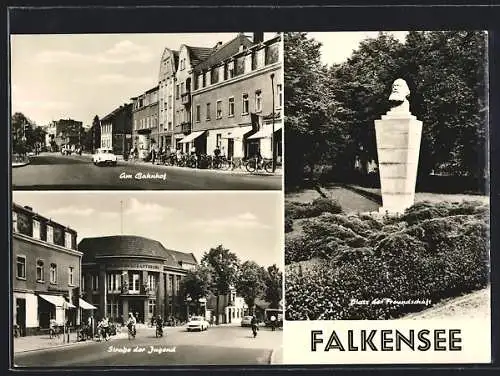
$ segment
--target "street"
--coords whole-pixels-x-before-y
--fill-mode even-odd
[[[147,164],[140,162],[135,162],[118,161],[118,166],[94,166],[89,155],[78,155],[64,156],[59,153],[43,153],[37,156],[32,157],[29,165],[12,169],[12,185],[14,190],[87,190],[91,189],[110,190],[250,190],[280,190],[282,186],[282,179],[281,175],[257,174],[253,175],[239,172],[219,171],[184,168]]]
[[[181,327],[164,327],[164,338],[155,338],[155,328],[138,328],[136,339],[128,340],[122,333],[119,338],[113,339],[107,342],[91,342],[70,346],[14,354],[14,365],[18,367],[92,366],[177,365],[247,365],[270,364],[273,350],[279,350],[282,345],[282,331],[278,330],[274,332],[267,328],[260,328],[257,338],[253,338],[250,328],[244,328],[237,326],[214,326],[203,332],[187,332]]]

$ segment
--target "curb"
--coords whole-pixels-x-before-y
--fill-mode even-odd
[[[278,351],[282,351],[282,348],[278,349],[272,349],[269,359],[269,364],[283,364],[283,362],[276,363],[276,354]]]
[[[13,354],[15,355],[36,352],[41,351],[45,351],[58,348],[69,347],[76,347],[85,345],[93,343],[97,343],[97,341],[91,340],[86,340],[88,341],[84,341],[65,343],[61,344],[42,348],[39,348],[27,350],[14,351]],[[121,336],[118,334],[109,338],[111,339],[109,340],[115,340],[119,338],[126,338],[126,336]]]
[[[12,163],[11,166],[12,168],[16,168],[23,167],[30,164],[32,162],[30,161],[26,162],[20,163]]]

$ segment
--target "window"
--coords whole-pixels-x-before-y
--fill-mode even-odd
[[[52,284],[56,284],[57,282],[57,265],[53,263],[50,266],[50,283]]]
[[[68,266],[68,285],[73,286],[74,284],[74,267],[70,266],[69,268]]]
[[[218,67],[216,67],[211,70],[211,84],[215,84],[218,83],[219,79],[219,72]]]
[[[107,275],[107,290],[110,292],[116,292],[121,290],[121,285],[122,283],[121,278],[121,274],[111,273]]]
[[[168,130],[172,130],[172,122],[168,122]]]
[[[168,108],[171,109],[172,107],[172,95],[169,95],[168,100]]]
[[[36,220],[33,220],[33,238],[38,239],[40,239],[40,222]]]
[[[26,257],[24,256],[17,256],[17,261],[16,259],[17,267],[17,275],[16,273],[17,278],[26,279]]]
[[[278,62],[279,58],[279,46],[281,46],[277,43],[266,47],[265,52],[265,63],[266,65]]]
[[[14,232],[17,232],[18,230],[18,225],[17,227],[18,219],[17,212],[13,211],[12,214],[12,228]]]
[[[149,314],[153,315],[154,313],[155,315],[156,301],[154,300],[149,300],[148,303],[148,308]]]
[[[37,282],[44,282],[44,264],[43,260],[37,260],[36,271],[36,278]]]
[[[205,87],[206,85],[206,72],[203,72],[202,77],[202,87]]]
[[[177,84],[176,87],[175,91],[175,95],[176,99],[179,99],[179,84]]]
[[[148,274],[148,288],[150,291],[154,291],[156,287],[156,280],[155,275],[151,274]]]
[[[230,97],[232,98],[229,98],[228,109],[228,116],[234,116],[234,97]]]
[[[181,89],[181,94],[184,94],[185,93],[185,89],[184,82],[182,82],[181,84],[181,88],[180,91]]]
[[[82,276],[80,284],[80,287],[81,291],[85,291],[85,276]]]
[[[236,59],[236,64],[234,74],[234,76],[238,76],[244,74],[245,72],[245,56],[241,56]]]
[[[130,294],[131,293],[139,293],[140,291],[140,275],[137,273],[131,273],[133,274],[129,274],[129,286],[128,286]]]
[[[71,233],[67,232],[65,232],[65,247],[71,249],[72,247],[72,238]]]
[[[282,84],[278,84],[277,87],[277,98],[278,104],[277,102],[276,108],[281,108],[282,106],[283,97]]]
[[[175,291],[176,289],[176,295],[178,295],[180,291],[181,280],[181,276],[177,275],[176,278],[176,286]]]
[[[235,76],[234,71],[234,61],[231,61],[228,65],[228,79],[233,78]]]
[[[99,289],[99,277],[96,273],[95,275],[92,275],[92,290],[94,291],[98,291]]]
[[[262,92],[259,90],[255,92],[255,111],[258,112],[262,111]]]
[[[216,103],[216,118],[218,119],[222,118],[222,101],[220,100],[219,99]]]
[[[194,90],[197,90],[198,89],[200,85],[199,84],[200,75],[199,73],[195,73],[194,80]]]
[[[251,69],[253,70],[257,69],[257,54],[256,50],[253,50],[252,53],[252,60]]]
[[[201,112],[201,107],[200,105],[196,105],[196,113],[195,113],[196,115],[195,120],[196,118],[196,122],[200,122]]]
[[[207,103],[206,106],[206,120],[210,120],[211,115],[210,112],[210,103]]]
[[[244,93],[242,96],[242,114],[248,114],[249,112],[249,99],[248,94]]]
[[[220,134],[216,134],[216,145],[219,149],[221,146],[221,139],[222,135]]]

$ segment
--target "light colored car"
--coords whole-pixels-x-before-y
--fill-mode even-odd
[[[117,157],[113,153],[112,149],[108,148],[99,148],[93,156],[93,163],[96,165],[107,164],[111,165],[116,166],[117,162]]]
[[[186,324],[187,330],[187,331],[191,331],[196,330],[203,331],[208,329],[209,324],[205,319],[204,317],[200,316],[193,316],[190,321]]]
[[[244,327],[249,327],[251,326],[252,316],[244,316],[241,321],[241,326]]]

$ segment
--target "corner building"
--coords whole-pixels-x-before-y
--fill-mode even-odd
[[[132,311],[140,323],[148,323],[153,316],[160,315],[165,318],[171,316],[182,318],[187,314],[187,304],[181,295],[180,288],[181,281],[189,269],[196,267],[197,262],[193,254],[166,249],[160,242],[139,236],[109,236],[107,237],[85,238],[79,243],[79,250],[83,253],[82,266],[82,290],[86,299],[98,308],[98,316],[105,316],[119,322],[127,320],[128,314]]]
[[[77,239],[77,232],[72,229],[35,212],[31,207],[13,204],[12,213],[12,259],[13,324],[17,324],[21,336],[41,334],[48,331],[50,319],[55,319],[58,325],[63,325],[68,321],[73,325],[79,324],[80,309],[86,302],[81,303],[79,287],[80,283],[80,271],[82,254],[76,249]]]
[[[132,145],[137,148],[139,154],[139,158],[144,158],[147,156],[153,145],[161,147],[158,143],[159,132],[158,131],[158,86],[157,86],[136,97],[131,98],[132,102],[132,120],[133,124],[132,135]]]
[[[192,116],[193,120],[192,132],[180,142],[193,144],[200,153],[212,154],[217,145],[228,158],[240,159],[254,156],[259,151],[264,158],[272,158],[274,152],[279,163],[282,157],[282,113],[283,93],[282,46],[280,33],[267,41],[263,41],[263,33],[254,33],[253,43],[242,33],[229,42],[219,47],[208,57],[193,68]],[[274,127],[274,148],[272,145]]]

